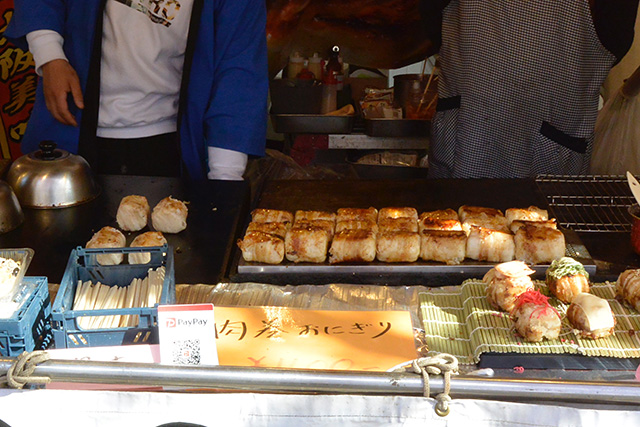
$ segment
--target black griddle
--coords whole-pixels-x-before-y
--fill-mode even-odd
[[[225,277],[239,218],[244,218],[248,211],[249,189],[245,182],[223,181],[209,181],[190,184],[176,178],[130,176],[99,176],[98,180],[102,190],[98,198],[86,204],[62,209],[24,209],[25,221],[19,228],[0,236],[0,247],[7,248],[29,247],[35,249],[35,255],[26,275],[31,276],[47,276],[50,283],[60,283],[71,250],[78,246],[84,246],[94,232],[105,226],[118,226],[115,217],[120,201],[125,195],[134,194],[146,196],[152,209],[158,201],[169,195],[188,203],[187,229],[178,234],[166,234],[167,241],[174,251],[176,283],[217,283]],[[150,231],[148,227],[138,232],[124,232],[128,245],[140,233]]]

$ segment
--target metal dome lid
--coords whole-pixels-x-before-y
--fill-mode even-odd
[[[91,201],[99,195],[100,191],[90,167],[84,158],[61,149],[52,141],[44,141],[39,144],[40,150],[22,156],[14,161],[7,174],[7,182],[13,189],[23,207],[42,208],[60,208],[73,206]]]

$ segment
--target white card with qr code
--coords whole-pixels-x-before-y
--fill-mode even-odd
[[[180,365],[218,365],[218,359],[216,341],[214,310],[213,304],[187,304],[185,305],[166,305],[158,307],[158,322],[160,349],[161,364]]]

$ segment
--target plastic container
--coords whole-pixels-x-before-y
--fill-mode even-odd
[[[52,317],[52,326],[56,348],[70,348],[133,344],[146,344],[157,343],[157,306],[151,307],[91,310],[72,310],[73,302],[78,281],[90,281],[111,286],[128,286],[134,278],[145,278],[149,269],[165,266],[165,275],[159,304],[175,304],[175,278],[173,254],[171,247],[166,246],[160,247],[115,248],[105,249],[87,249],[79,247],[72,251],[53,306]],[[94,329],[82,329],[78,323],[79,318],[86,316],[109,316],[112,315],[139,315],[139,323],[137,327],[129,327]],[[97,263],[96,257],[100,254],[122,253],[126,254],[145,252],[151,254],[151,261],[146,264],[125,264],[104,266]]]
[[[0,282],[0,302],[13,300],[18,292],[18,287],[24,277],[34,255],[33,249],[29,248],[21,248],[17,249],[0,249],[0,258],[9,259],[15,261],[20,264],[19,269],[15,275],[13,281]]]
[[[291,56],[290,54],[287,70],[287,78],[296,78],[299,73],[301,72],[304,67],[304,59],[299,52],[294,52]]]
[[[322,59],[316,51],[313,56],[309,58],[308,67],[309,71],[312,72],[317,80],[322,80],[323,76],[322,67]]]
[[[412,91],[419,91],[421,95],[420,96],[425,107],[431,105],[430,108],[433,109],[435,104],[431,104],[435,97],[437,98],[438,85],[435,77],[432,79],[426,94],[424,92],[431,76],[430,75],[410,74],[394,75],[394,85],[393,89],[394,99],[394,103],[397,107],[406,108]],[[416,87],[416,81],[418,86]]]
[[[51,319],[51,303],[49,295],[47,277],[25,277],[21,282],[21,288],[25,290],[26,299],[12,316],[7,318],[0,318],[0,355],[7,357],[14,357],[19,355],[24,351],[30,352],[36,350],[47,349],[52,340]]]
[[[324,114],[337,110],[337,104],[338,90],[336,84],[323,84],[322,100],[321,113]]]

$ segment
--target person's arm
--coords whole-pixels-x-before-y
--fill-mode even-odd
[[[76,72],[69,64],[64,57],[64,52],[60,53],[64,31],[65,15],[68,6],[65,0],[14,0],[14,13],[7,29],[5,35],[12,38],[27,38],[29,42],[35,43],[35,51],[34,58],[39,62],[38,69],[42,74],[45,99],[47,107],[55,118],[62,123],[70,125],[77,125],[75,118],[69,111],[67,101],[67,95],[71,93],[78,108],[83,108],[81,89]]]
[[[39,30],[52,30],[59,34],[64,34],[65,11],[67,10],[66,0],[14,0],[14,12],[4,35],[13,38],[25,37],[28,33]]]
[[[43,91],[47,108],[55,119],[66,125],[77,126],[77,121],[69,110],[67,97],[70,92],[77,107],[81,109],[84,107],[80,83],[77,74],[68,62],[63,50],[63,37],[54,30],[36,30],[27,34],[26,38],[31,52],[34,58],[37,73],[43,77]]]
[[[216,11],[214,55],[218,57],[210,101],[205,117],[205,137],[209,150],[209,179],[241,179],[246,165],[247,155],[263,155],[266,142],[268,75],[266,41],[266,11],[265,2],[260,0],[221,0]]]
[[[628,51],[633,41],[634,35],[634,30],[639,0],[590,0],[591,9],[595,28],[599,38],[604,47],[616,57],[616,62],[620,61]]]
[[[207,177],[212,180],[230,180],[239,181],[243,180],[243,175],[247,164],[248,158],[247,154],[237,151],[221,148],[209,146],[208,149],[208,159],[209,171]]]
[[[33,31],[26,35],[26,39],[28,43],[29,51],[31,52],[34,59],[36,73],[41,76],[42,72],[41,67],[52,60],[59,59],[67,60],[66,56],[63,50],[64,39],[58,32],[46,29]]]

